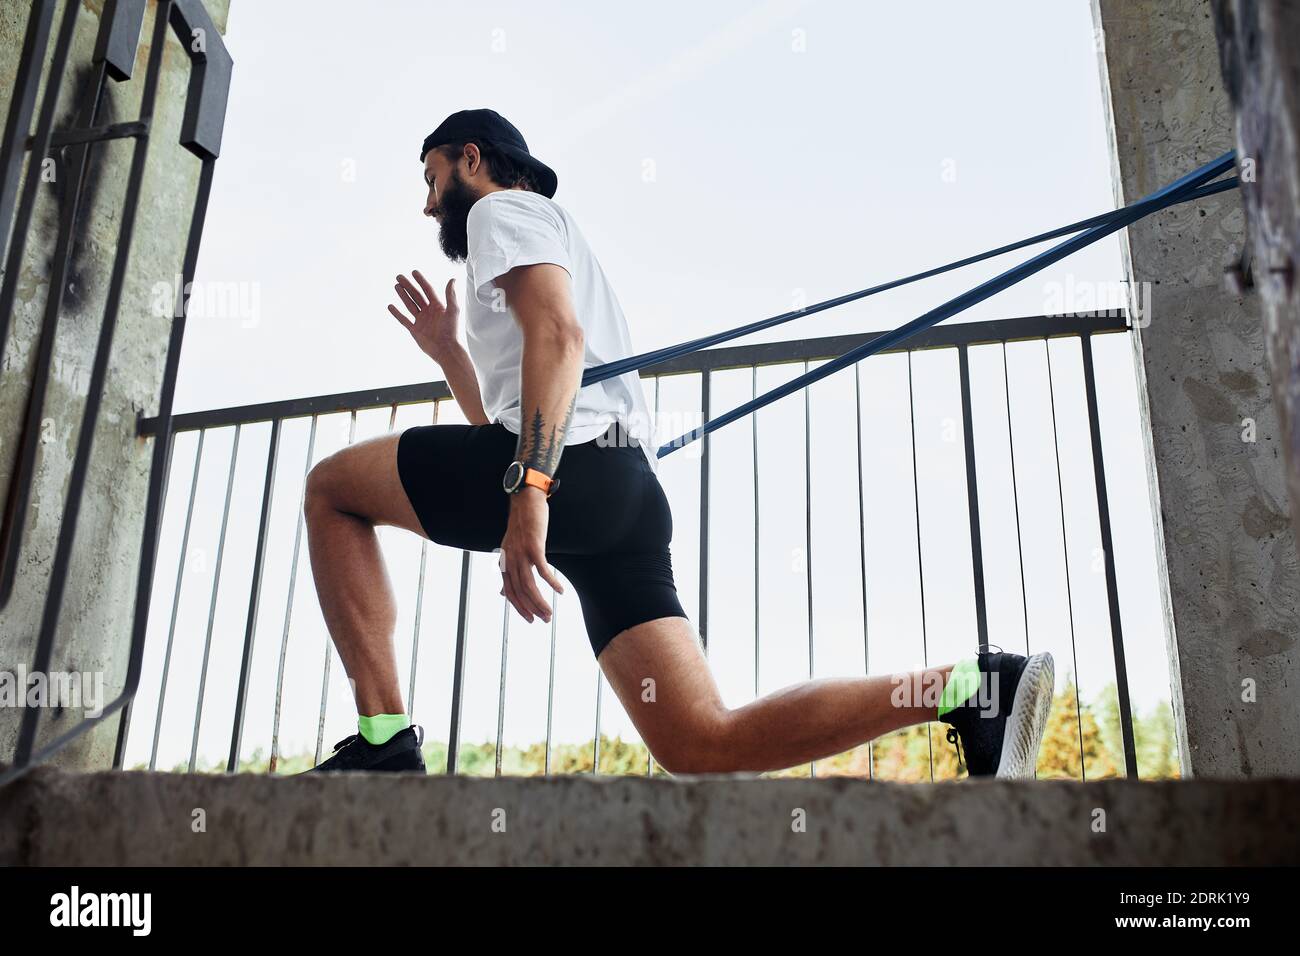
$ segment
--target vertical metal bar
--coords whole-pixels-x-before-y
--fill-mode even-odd
[[[1091,338],[1088,333],[1081,336],[1084,375],[1101,541],[1103,553],[1112,641],[1114,654],[1126,774],[1131,779],[1138,779],[1132,716],[1120,613],[1108,499],[1101,439]]]
[[[7,265],[0,289],[0,356],[5,352],[24,252],[42,171],[43,160],[48,156],[57,104],[64,77],[68,75],[67,64],[80,4],[66,3],[60,24],[36,129],[31,141],[28,168],[11,233],[9,224],[17,178],[27,147],[27,136],[41,75],[53,13],[53,4],[45,0],[39,0],[32,9],[20,62],[23,72],[19,74],[6,125],[2,177],[0,183],[0,248],[9,237]],[[147,122],[152,112],[149,82],[157,83],[157,73],[146,75],[145,99],[140,117]],[[136,142],[137,154],[146,138]]]
[[[1008,445],[1013,495],[1013,503],[1015,516],[1019,578],[1022,592],[1022,607],[1026,645],[1026,653],[1030,653],[1030,636],[1027,606],[1027,589],[1025,581],[1022,532],[1018,498],[1018,480],[1016,467],[1012,413],[1012,405],[1009,392],[1009,368],[1007,358],[1007,343],[1005,339],[1001,344],[1004,369],[1004,394],[1007,412]]]
[[[414,723],[414,710],[418,656],[421,633],[423,599],[428,550],[427,541],[421,540],[420,553],[413,631],[413,640],[409,672],[406,712]]]
[[[966,480],[976,618],[979,647],[981,651],[988,651],[988,633],[987,610],[977,483],[977,474],[974,442],[968,346],[963,344],[958,347],[960,386],[963,421]]]
[[[418,655],[422,632],[422,613],[429,540],[420,538],[420,561],[418,574],[413,639],[407,700],[407,713],[413,723],[414,721],[416,683],[418,670]],[[394,403],[390,418],[389,429],[390,433],[394,430],[397,407]],[[433,402],[433,423],[437,424],[438,410],[438,402]]]
[[[233,772],[237,769],[243,729],[260,597],[262,573],[264,568],[266,542],[268,533],[279,447],[282,419],[276,418],[272,423],[255,554],[240,674],[237,689],[230,755],[228,759],[227,772]]]
[[[126,741],[130,734],[131,716],[135,708],[135,690],[140,686],[137,674],[135,687],[131,687],[131,662],[139,655],[135,647],[134,627],[131,645],[127,658],[127,686],[122,688],[121,697],[127,702],[122,707],[122,716],[117,725],[117,745],[113,749],[113,770],[121,770],[126,758]],[[157,522],[160,528],[172,477],[172,454],[175,449],[175,442],[170,429],[166,429],[166,448],[164,452],[159,497],[157,504]],[[182,568],[177,567],[177,593],[173,598],[173,619],[168,638],[169,644],[175,629],[175,609],[174,598],[179,596]],[[188,511],[194,510],[194,489],[191,485]],[[147,555],[141,554],[140,567],[146,566]],[[153,536],[153,549],[156,553],[159,536]],[[152,580],[152,557],[148,558],[149,574]],[[153,473],[149,477],[149,486],[153,484]],[[185,550],[181,549],[181,562],[185,557]],[[198,470],[198,459],[195,459],[195,470]],[[160,433],[156,441],[164,440]],[[161,687],[159,709],[161,714]],[[148,513],[148,497],[145,504]],[[157,731],[155,726],[155,744]]]
[[[866,550],[864,476],[862,442],[862,410],[860,373],[861,363],[856,363],[854,367],[856,447],[857,459],[857,484],[859,511],[860,580],[863,621],[864,663],[864,675],[870,675],[869,634],[869,615],[866,568]],[[869,741],[867,746],[868,766],[868,778],[873,780],[874,774],[873,762],[874,750]]]
[[[660,376],[656,375],[654,378],[654,415],[657,424],[660,407]],[[651,776],[653,772],[654,759],[647,744],[647,777]]]
[[[503,598],[502,609],[501,662],[499,684],[498,719],[496,738],[495,769],[495,777],[501,777],[503,735],[507,665],[510,603]]]
[[[1029,628],[1027,606],[1027,589],[1025,583],[1021,519],[1018,500],[1018,482],[1016,469],[1012,416],[1012,405],[1009,392],[1009,369],[1007,361],[1007,342],[1002,341],[1002,351],[1004,370],[1004,391],[1007,413],[1008,442],[1012,484],[1018,554],[1018,567],[1022,593],[1022,603],[1027,653],[1029,642]]]
[[[277,672],[274,708],[271,753],[268,772],[274,773],[277,769],[279,754],[279,732],[281,720],[283,696],[283,684],[297,576],[297,570],[305,521],[306,480],[312,466],[318,419],[318,415],[312,415],[305,459],[303,489],[300,499],[295,529],[295,537],[290,567],[281,646]]]
[[[132,696],[123,706],[117,733],[111,767],[112,770],[124,770],[124,760],[128,737],[130,722],[136,697]]]
[[[914,506],[918,561],[918,575],[922,631],[923,667],[928,667],[927,627],[921,529],[919,511],[919,481],[917,463],[912,359],[912,349],[906,352],[907,358],[909,403],[909,419],[913,473]],[[931,781],[934,779],[933,747],[930,724],[927,722],[926,731]]]
[[[319,764],[323,756],[324,731],[326,716],[326,705],[330,673],[331,655],[333,650],[332,641],[327,631],[324,652],[324,659],[322,672],[321,701],[318,717],[317,737],[314,756],[314,765]]]
[[[121,298],[147,155],[148,136],[137,138],[131,162],[110,283],[75,452],[55,554],[51,570],[31,672],[46,673],[49,669],[81,504]],[[152,121],[170,1],[160,0],[140,112],[141,122]],[[31,764],[39,710],[25,707],[18,734],[12,769],[20,772]],[[35,146],[36,155],[43,155],[48,143],[49,125],[59,84],[51,80],[42,119]],[[55,56],[52,77],[61,77],[77,9],[66,15]],[[138,683],[143,646],[133,633],[132,658],[128,666],[127,691],[118,699],[124,704]],[[60,746],[71,738],[66,735],[45,747],[44,752]],[[27,224],[20,209],[18,225],[25,235]],[[10,257],[22,241],[16,235]],[[101,715],[101,719],[114,711],[110,706]],[[16,280],[16,269],[4,281]],[[2,307],[0,314],[6,314],[9,307]],[[39,163],[32,168],[39,172]]]
[[[1066,529],[1062,479],[1060,465],[1059,442],[1055,409],[1050,342],[1044,337],[1044,343],[1049,385],[1049,400],[1053,430],[1053,443],[1058,483],[1058,499],[1061,522],[1061,532],[1070,634],[1072,658],[1074,666],[1077,727],[1082,780],[1087,781],[1082,726],[1082,708],[1078,683],[1078,675],[1077,648],[1072,606],[1072,594],[1067,533]]]
[[[603,673],[598,667],[597,671],[596,694],[595,730],[593,744],[593,775],[599,776],[601,724],[601,708],[603,684]]]
[[[119,721],[113,757],[111,766],[113,770],[123,770],[132,717],[136,701],[135,690],[128,692],[125,688],[120,696],[125,700]],[[166,438],[167,442],[159,502],[159,523],[164,508],[169,486],[174,442],[170,434]],[[134,642],[128,657],[128,672],[130,668],[130,660],[135,656]],[[151,474],[151,485],[154,478]]]
[[[551,627],[548,681],[547,702],[547,716],[544,767],[544,775],[550,776],[552,741],[555,669],[558,608],[556,591],[552,588],[552,605],[555,610],[552,616]]]
[[[469,590],[471,566],[469,551],[463,551],[461,573],[457,632],[453,668],[453,684],[446,774],[453,775],[457,773],[463,702],[463,687],[466,662],[466,650],[469,615]]]
[[[323,746],[330,682],[332,660],[335,650],[332,637],[327,631],[325,641],[321,693],[315,761],[320,764],[323,752]],[[351,446],[355,441],[357,417],[357,411],[354,407],[350,412],[347,446]]]
[[[760,637],[761,625],[760,600],[761,589],[760,564],[760,496],[759,473],[758,413],[757,409],[751,416],[753,455],[753,509],[754,533],[754,695],[757,700],[760,690],[761,646]],[[751,381],[752,397],[757,397],[757,364],[751,367]]]
[[[0,142],[0,259],[5,248],[20,174],[40,83],[42,69],[55,9],[54,0],[32,0],[3,136]],[[34,151],[39,142],[33,145],[33,156],[43,155],[48,146],[48,132],[40,153]],[[9,322],[9,310],[0,309],[0,322]],[[0,354],[4,353],[5,333],[0,329]]]
[[[120,696],[126,699],[119,722],[117,736],[112,764],[112,770],[123,770],[132,716],[136,700],[135,691],[124,689]],[[169,487],[173,459],[174,441],[170,433],[166,437],[167,444],[159,498],[159,524],[161,522]],[[133,645],[128,657],[128,680],[129,682],[130,659],[135,658],[134,639]],[[154,478],[151,474],[151,485]],[[141,561],[142,565],[144,561],[143,555]]]
[[[112,770],[123,770],[125,755],[136,698],[136,690],[124,686],[121,696],[125,699],[119,724],[112,766]],[[156,436],[155,441],[165,442],[161,477],[159,483],[157,520],[159,530],[164,519],[166,500],[169,491],[174,447],[174,439],[170,429],[164,429]],[[128,654],[128,679],[125,684],[130,685],[130,662],[136,655],[134,646],[135,640],[133,633],[131,650]],[[152,560],[141,554],[140,569],[144,569],[147,559],[150,566],[150,577],[152,583]],[[155,558],[158,539],[155,535],[154,542]],[[146,512],[148,511],[149,499],[147,494],[146,503]],[[155,481],[151,473],[150,486]],[[137,412],[137,435],[139,413]]]
[[[206,429],[199,432],[180,550],[171,613],[160,681],[160,690],[148,767],[151,772],[155,769],[166,695],[179,606],[182,590],[184,571],[188,563],[188,547]]]
[[[812,544],[811,527],[812,521],[811,498],[811,435],[810,388],[803,389],[805,418],[805,441],[804,445],[805,459],[805,558],[804,563],[806,586],[806,601],[807,607],[809,680],[813,680],[815,668],[814,647],[814,621],[812,563]],[[810,777],[816,778],[816,760],[810,762]],[[804,360],[804,374],[809,371],[809,362]]]
[[[215,564],[197,698],[191,750],[188,768],[192,774],[195,769],[198,744],[215,615],[218,598],[227,529],[242,428],[242,424],[236,424],[233,442]]]
[[[702,647],[707,658],[708,651],[708,588],[709,542],[710,452],[710,435],[705,435],[703,439],[700,475],[700,532],[699,569],[699,631]],[[710,389],[711,373],[707,367],[701,373],[701,414],[707,421],[710,411]]]

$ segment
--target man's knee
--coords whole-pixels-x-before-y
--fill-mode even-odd
[[[335,495],[332,490],[332,473],[336,470],[337,464],[330,455],[317,463],[308,471],[304,489],[303,506],[304,514],[308,517],[323,509],[336,507]]]
[[[693,774],[717,772],[727,772],[732,769],[729,741],[731,721],[729,710],[719,709],[706,714],[697,715],[666,733],[650,747],[654,759],[663,769],[673,774]]]
[[[424,535],[423,528],[409,501],[397,470],[395,448],[399,435],[387,435],[365,440],[336,451],[323,458],[308,471],[304,487],[303,508],[305,520],[326,519],[338,513],[353,516],[376,526],[393,526]]]

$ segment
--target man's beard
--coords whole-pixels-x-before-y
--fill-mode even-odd
[[[470,210],[477,198],[459,176],[458,171],[453,169],[447,187],[441,194],[438,205],[440,230],[439,241],[444,254],[453,262],[463,262],[468,254],[468,242],[467,223]]]

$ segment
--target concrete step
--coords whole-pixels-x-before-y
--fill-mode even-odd
[[[664,864],[1009,865],[1262,865],[1300,862],[1300,779],[1103,782],[968,780],[935,784],[894,784],[855,779],[774,780],[716,776],[668,779],[613,777],[501,778],[353,774],[303,777],[116,772],[74,773],[44,766],[0,791],[0,865],[437,865]]]

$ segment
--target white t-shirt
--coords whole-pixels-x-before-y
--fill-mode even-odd
[[[499,422],[517,435],[521,428],[521,365],[524,334],[494,280],[517,266],[550,262],[565,268],[572,280],[572,297],[585,339],[584,370],[635,354],[624,315],[609,282],[571,215],[551,199],[527,190],[510,189],[492,192],[473,203],[467,221],[468,237],[466,315],[467,348],[477,375],[485,411],[490,421]],[[617,419],[644,451],[653,471],[657,471],[652,422],[639,375],[634,371],[580,388],[564,445],[586,442],[602,434]]]

